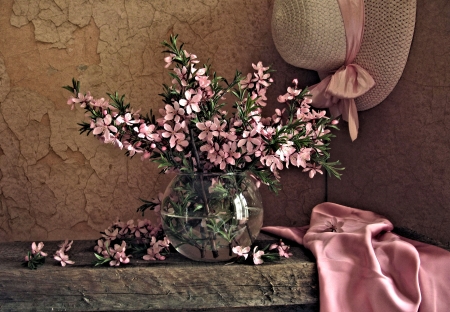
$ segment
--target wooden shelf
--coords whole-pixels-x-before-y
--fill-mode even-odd
[[[192,261],[176,253],[170,254],[165,261],[145,261],[141,259],[132,259],[131,263],[117,267],[93,267],[91,263],[94,259],[93,241],[75,241],[69,253],[70,259],[75,261],[74,265],[62,267],[49,255],[45,264],[36,270],[30,270],[20,265],[31,246],[31,242],[0,243],[0,311],[189,311],[318,311],[318,282],[316,266],[312,255],[301,246],[291,247],[294,256],[279,262],[267,263],[258,266],[241,264],[207,263]],[[44,242],[45,246],[43,250],[51,255],[57,248],[58,242]],[[261,235],[258,240],[263,244],[277,240],[266,235]]]

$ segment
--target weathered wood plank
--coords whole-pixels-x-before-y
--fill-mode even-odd
[[[46,264],[33,271],[20,266],[23,257],[30,248],[30,242],[0,243],[0,311],[7,311],[154,311],[207,311],[213,308],[217,311],[250,311],[254,309],[265,311],[318,311],[318,287],[316,267],[312,257],[301,247],[292,247],[294,256],[281,262],[269,263],[259,266],[216,263],[205,263],[191,261],[178,254],[171,254],[166,261],[148,262],[138,259],[133,259],[132,263],[117,268],[109,267],[92,268],[94,242],[75,241],[70,254],[76,264],[63,268],[49,257]],[[46,242],[43,250],[51,253],[57,249],[57,242]]]

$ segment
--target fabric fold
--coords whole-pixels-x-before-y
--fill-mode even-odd
[[[434,246],[410,240],[392,233],[393,225],[389,220],[375,213],[332,203],[324,203],[316,206],[312,212],[310,225],[302,228],[276,227],[264,227],[262,230],[302,244],[312,252],[316,258],[319,275],[320,312],[337,311],[381,311],[401,311],[442,312],[447,311],[450,306],[450,252]]]

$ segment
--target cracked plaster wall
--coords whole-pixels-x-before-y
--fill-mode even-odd
[[[276,98],[295,77],[304,85],[311,85],[318,80],[316,73],[291,67],[280,58],[272,42],[270,24],[273,0],[190,0],[176,1],[154,0],[2,0],[0,6],[0,161],[0,241],[31,240],[92,239],[117,217],[123,220],[141,217],[134,210],[139,204],[138,198],[151,198],[164,188],[171,177],[159,175],[154,164],[126,158],[122,151],[100,144],[92,137],[78,135],[77,123],[83,119],[83,110],[71,110],[65,105],[69,93],[62,89],[74,77],[81,81],[81,88],[99,97],[113,91],[126,94],[133,107],[145,110],[160,108],[161,83],[169,81],[162,57],[160,43],[172,33],[178,33],[187,50],[196,53],[202,62],[210,61],[215,71],[230,79],[237,68],[244,73],[251,71],[251,64],[260,60],[276,68],[275,81],[269,92],[269,113],[277,107]],[[351,144],[345,124],[332,146],[333,159],[340,159],[346,167],[342,181],[320,177],[311,180],[294,167],[281,173],[283,190],[277,196],[262,188],[265,206],[265,224],[298,226],[308,224],[310,211],[316,204],[326,200],[383,213],[398,226],[405,226],[445,242],[450,240],[450,220],[448,211],[450,171],[446,166],[449,153],[449,66],[450,62],[449,31],[449,5],[447,0],[426,1],[419,0],[416,30],[410,56],[402,78],[392,94],[376,108],[360,113],[361,132],[357,141]]]
[[[105,96],[106,91],[124,93],[135,108],[158,110],[163,104],[158,95],[162,90],[162,82],[169,82],[160,43],[172,33],[178,33],[188,51],[196,53],[202,62],[211,62],[215,70],[226,78],[232,78],[236,68],[245,73],[252,70],[251,64],[260,60],[278,70],[274,77],[276,81],[271,90],[270,101],[276,103],[275,99],[296,76],[305,84],[312,84],[317,78],[314,73],[294,68],[284,63],[277,53],[271,39],[270,22],[273,1],[209,0],[205,1],[77,0],[4,0],[0,4],[0,111],[0,241],[82,239],[97,238],[102,230],[117,218],[124,220],[141,218],[136,209],[140,204],[138,198],[151,198],[164,189],[171,177],[158,174],[156,166],[151,163],[125,157],[122,151],[99,143],[91,136],[79,135],[77,123],[83,120],[82,109],[70,110],[66,103],[69,93],[60,87],[71,82],[72,76],[80,80],[82,92],[89,90],[98,97]],[[282,174],[284,189],[278,197],[263,188],[263,193],[266,203],[266,224],[299,225],[308,223],[310,209],[325,198],[325,178],[311,180],[296,169]],[[272,111],[276,104],[267,107]]]

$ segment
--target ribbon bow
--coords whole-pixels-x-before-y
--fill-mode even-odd
[[[357,137],[359,125],[357,110],[354,99],[364,94],[374,86],[375,82],[368,72],[363,68],[356,64],[349,64],[341,67],[333,74],[326,77],[322,81],[311,88],[311,93],[313,100],[313,105],[320,108],[329,108],[331,115],[335,117],[342,115],[343,119],[348,122],[350,135],[353,142]]]
[[[355,99],[370,90],[376,83],[371,76],[365,69],[358,65],[353,63],[360,48],[363,36],[364,24],[364,0],[337,0],[343,18],[346,37],[346,57],[344,65],[336,71],[325,78],[319,83],[310,88],[312,96],[312,103],[315,107],[322,108],[329,108],[331,115],[335,117],[342,115],[343,119],[349,123],[349,130],[352,141],[357,139],[359,124]]]

